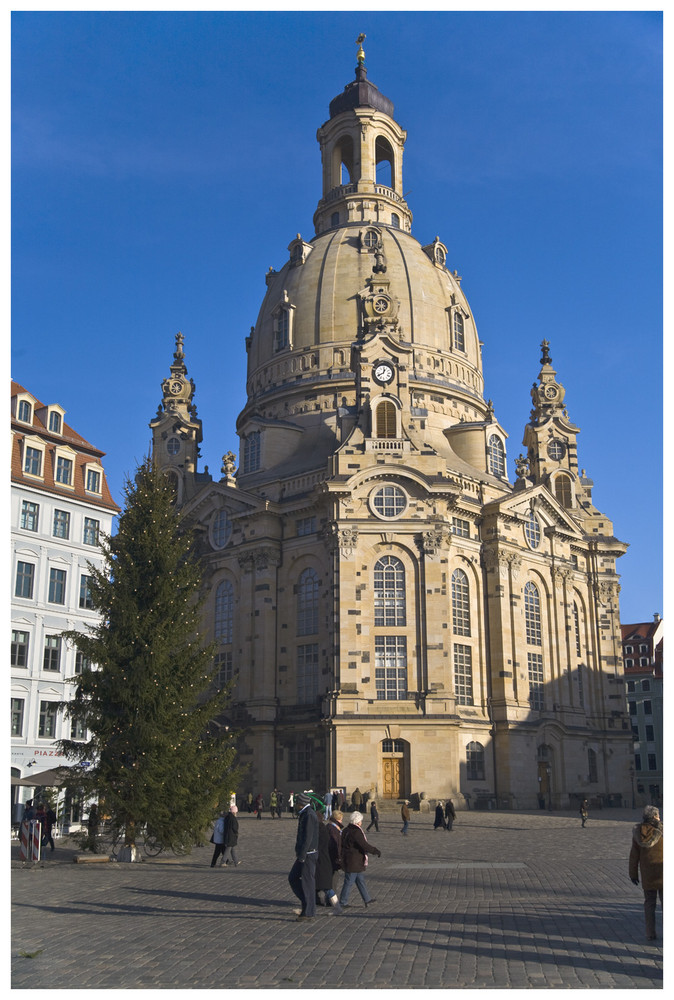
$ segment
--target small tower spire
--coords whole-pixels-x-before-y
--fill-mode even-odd
[[[357,59],[359,66],[364,64],[365,60],[365,55],[364,51],[362,47],[362,42],[365,40],[366,36],[364,33],[360,33],[355,43],[359,46],[357,54]]]

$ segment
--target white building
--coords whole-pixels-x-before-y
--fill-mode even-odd
[[[58,404],[45,405],[14,381],[11,390],[12,453],[11,464],[12,623],[11,650],[11,777],[22,778],[67,763],[54,746],[55,740],[71,736],[70,722],[57,712],[57,704],[74,694],[72,679],[81,669],[81,655],[59,635],[65,629],[85,629],[96,621],[97,615],[90,607],[89,564],[102,565],[99,536],[111,534],[112,520],[119,509],[110,494],[102,463],[103,454],[65,423],[65,410]],[[31,789],[17,786],[13,790],[13,821]]]

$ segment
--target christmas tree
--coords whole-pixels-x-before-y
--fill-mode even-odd
[[[124,832],[125,845],[134,846],[140,831],[169,847],[185,850],[197,843],[219,808],[229,801],[229,788],[236,788],[234,734],[220,722],[228,697],[227,689],[215,691],[212,682],[214,647],[203,643],[201,575],[191,536],[182,529],[170,487],[148,459],[140,466],[134,481],[126,481],[124,506],[116,535],[101,542],[106,564],[100,570],[90,566],[92,606],[101,613],[101,622],[87,633],[68,631],[62,635],[80,651],[86,664],[76,679],[76,697],[60,706],[88,738],[58,742],[68,759],[93,762],[90,768],[82,770],[84,788],[99,795],[113,827]]]

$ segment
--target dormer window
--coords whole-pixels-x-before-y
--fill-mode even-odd
[[[27,423],[32,423],[32,406],[28,400],[23,399],[18,402],[17,416],[18,420]]]
[[[26,445],[24,455],[24,462],[23,471],[28,475],[38,477],[42,477],[42,470],[43,452],[41,449]]]
[[[72,485],[73,468],[73,460],[60,456],[56,460],[56,469],[55,480],[60,484],[70,486]]]
[[[63,421],[60,413],[55,410],[50,410],[48,418],[48,428],[50,432],[57,434],[61,434]]]
[[[454,348],[460,351],[465,351],[464,320],[458,309],[454,311],[453,324]]]
[[[361,233],[361,243],[363,248],[369,252],[373,251],[381,245],[381,234],[376,228],[369,228]]]
[[[86,491],[92,493],[101,495],[101,488],[102,478],[101,473],[99,470],[92,467],[87,467],[86,472]]]

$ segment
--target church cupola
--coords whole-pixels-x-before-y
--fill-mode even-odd
[[[203,482],[211,479],[207,473],[197,475],[197,462],[200,454],[199,445],[202,440],[202,427],[194,402],[195,384],[188,376],[183,348],[184,338],[179,332],[175,338],[175,349],[169,375],[161,382],[162,398],[155,417],[150,423],[152,434],[152,454],[155,466],[165,474],[175,489],[177,500],[182,504],[194,491],[196,481]]]
[[[402,166],[403,149],[407,134],[393,118],[394,104],[368,80],[362,43],[366,35],[360,35],[357,41],[358,47],[356,77],[330,104],[330,118],[317,132],[323,163],[323,195],[314,216],[316,234],[347,224],[371,224],[391,226],[411,232],[412,215],[403,197]]]

